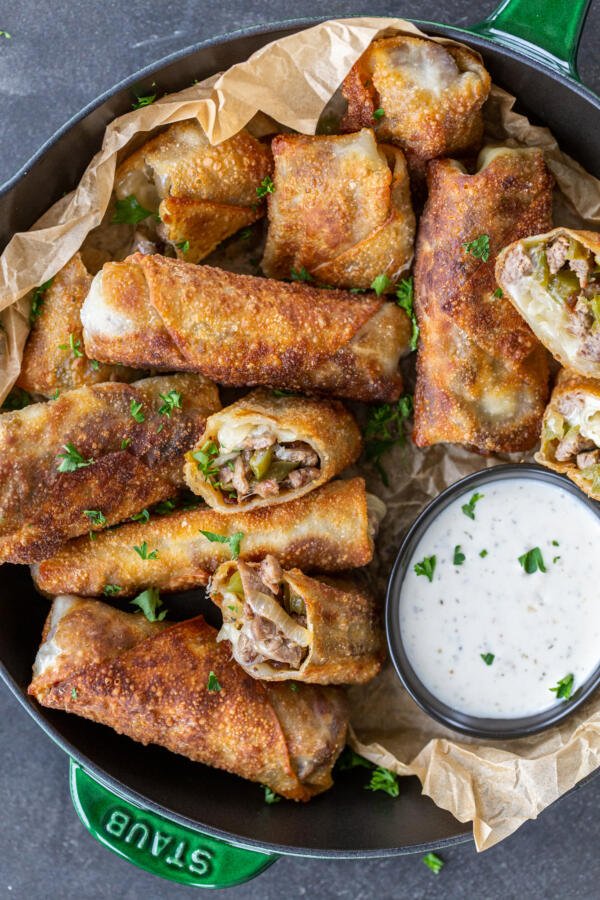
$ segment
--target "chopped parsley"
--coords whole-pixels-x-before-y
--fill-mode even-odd
[[[413,409],[413,400],[412,395],[406,394],[398,400],[396,404],[384,404],[369,408],[368,417],[364,431],[366,460],[374,465],[385,486],[389,486],[388,475],[381,462],[382,455],[396,445],[402,446],[406,443],[405,424],[406,420],[411,416]]]
[[[314,281],[313,277],[304,266],[297,270],[294,268],[292,268],[290,273],[292,281],[301,282],[307,282]]]
[[[345,746],[336,764],[336,768],[341,771],[351,770],[355,768],[363,767],[369,769],[373,768],[373,764],[368,760],[358,754],[348,746]]]
[[[552,545],[557,547],[560,546],[558,541],[556,540],[552,540]]]
[[[393,285],[387,274],[383,273],[378,275],[377,275],[371,284],[371,289],[375,291],[376,295],[379,296],[389,289]]]
[[[133,91],[136,100],[132,104],[132,109],[138,109],[152,104],[156,100],[157,94],[156,90],[153,94],[141,95],[135,88]],[[151,87],[156,87],[154,82]]]
[[[423,856],[422,861],[434,874],[438,875],[443,867],[445,862],[436,854],[431,851]]]
[[[67,443],[63,448],[64,452],[57,455],[57,459],[61,460],[57,467],[59,472],[71,472],[81,468],[89,466],[94,463],[94,459],[90,458],[86,460],[77,450],[72,443]]]
[[[385,112],[383,108],[377,108],[373,113],[373,118],[376,122],[385,116]]]
[[[74,687],[72,687],[71,692],[71,698],[73,699],[77,699],[78,695],[77,689]]]
[[[81,340],[76,340],[73,333],[69,333],[69,340],[68,344],[63,344],[59,345],[59,349],[65,351],[70,350],[75,358],[83,357],[83,353],[80,348],[81,348]]]
[[[490,252],[490,240],[488,234],[482,234],[470,242],[466,242],[462,245],[466,252],[475,258],[480,259],[485,263],[489,260]]]
[[[134,545],[133,550],[139,555],[141,559],[146,560],[156,560],[158,557],[158,551],[159,550],[155,549],[148,554],[148,546],[145,540],[139,547]]]
[[[175,390],[172,390],[165,394],[158,394],[163,403],[158,411],[160,415],[164,415],[170,417],[174,409],[182,409],[182,400],[181,393]]]
[[[163,605],[158,588],[150,587],[142,592],[136,597],[130,601],[131,605],[137,606],[143,613],[148,621],[153,622],[164,620],[167,614],[167,608],[157,613],[157,610]]]
[[[479,556],[482,558],[485,558],[488,554],[488,553],[487,549],[483,549],[479,552]]]
[[[277,803],[281,801],[282,797],[274,792],[272,789],[267,786],[264,786],[264,802],[270,805]]]
[[[398,306],[405,310],[410,319],[412,328],[410,343],[411,351],[417,348],[419,333],[419,328],[414,310],[414,280],[411,275],[409,278],[404,279],[397,285],[396,292],[396,301]]]
[[[164,515],[168,514],[177,508],[177,505],[175,501],[170,499],[167,499],[156,504],[153,508],[153,512],[159,515]]]
[[[224,536],[208,531],[200,530],[200,533],[206,537],[210,542],[214,542],[226,544],[230,546],[232,560],[239,557],[241,542],[244,536],[244,532],[237,532],[230,536]]]
[[[399,784],[397,774],[381,766],[377,766],[373,772],[370,781],[365,787],[366,790],[375,791],[382,791],[395,798],[399,796]]]
[[[109,583],[104,586],[103,591],[104,596],[113,596],[121,592],[122,588],[118,585]]]
[[[122,200],[117,200],[115,207],[115,212],[112,219],[112,223],[123,224],[121,223],[135,225],[150,217],[154,218],[155,220],[160,221],[160,217],[155,213],[143,207],[138,201],[134,195],[130,195]]]
[[[175,243],[175,247],[179,249],[184,254],[190,251],[190,243],[187,239]]]
[[[52,396],[51,399],[56,400],[60,395],[60,390],[57,388],[55,392]]]
[[[219,448],[215,442],[210,440],[205,442],[199,450],[192,451],[191,456],[197,462],[197,467],[207,481],[211,482],[218,474],[219,470],[214,464],[214,458],[219,455]]]
[[[131,443],[131,438],[127,437],[122,440],[120,446],[121,450],[125,450]]]
[[[290,682],[289,684],[290,690],[294,692],[298,692],[299,688],[299,687],[298,683],[294,682]]]
[[[93,359],[89,361],[91,367],[93,371],[98,371],[100,367],[100,365],[98,361]]]
[[[556,686],[549,689],[552,692],[556,692],[556,699],[564,699],[566,700],[570,699],[573,691],[574,678],[574,674],[568,674],[557,682]]]
[[[468,517],[473,520],[475,519],[475,506],[478,501],[484,497],[484,495],[480,493],[476,492],[471,497],[469,501],[461,506],[462,512]]]
[[[106,525],[107,519],[100,510],[83,510],[84,514],[90,521],[93,525],[102,526]]]
[[[256,188],[256,191],[258,198],[263,198],[268,194],[274,193],[275,189],[274,183],[268,174],[262,181],[259,187]]]
[[[243,240],[247,240],[251,238],[253,231],[251,227],[246,227],[241,230],[238,234],[239,239]]]
[[[207,690],[211,692],[218,692],[222,689],[220,684],[215,673],[211,670],[208,677],[207,684]]]
[[[147,523],[150,519],[150,513],[146,507],[142,511],[135,514],[130,517],[130,521],[139,522]]]
[[[499,299],[503,297],[503,292],[502,290],[499,286],[493,293],[494,297]]]
[[[541,551],[539,547],[535,547],[528,551],[517,559],[527,574],[532,574],[539,570],[539,571],[543,573],[547,572]]]
[[[554,557],[553,557],[552,561],[554,565],[555,564],[562,558],[560,557],[562,556],[558,555]]]
[[[131,399],[130,406],[130,413],[132,417],[136,422],[141,423],[145,421],[145,415],[141,412],[143,404],[141,401],[136,401],[135,399]]]
[[[453,562],[454,566],[459,566],[463,564],[466,558],[464,553],[462,552],[461,545],[456,545],[454,549]]]
[[[7,396],[2,404],[1,409],[5,411],[13,411],[23,409],[33,402],[31,395],[26,391],[16,386]]]
[[[489,652],[484,654],[480,654],[481,659],[482,659],[487,666],[490,666],[493,662],[495,658],[495,654]]]
[[[51,285],[55,277],[52,277],[34,290],[32,297],[32,301],[29,319],[31,326],[39,316],[40,316],[45,297],[45,293]]]
[[[436,556],[433,555],[429,557],[425,557],[422,561],[415,564],[414,569],[417,576],[426,576],[430,582],[432,582],[436,564]]]

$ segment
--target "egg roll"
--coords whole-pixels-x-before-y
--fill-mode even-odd
[[[491,79],[478,53],[468,47],[442,43],[410,35],[398,35],[374,40],[348,73],[342,85],[342,92],[349,106],[340,126],[343,131],[353,132],[362,127],[373,127],[378,141],[394,143],[406,152],[410,165],[418,170],[426,160],[478,150],[483,134],[482,107],[490,91]]]
[[[285,567],[301,567],[307,571],[334,572],[364,566],[372,560],[373,539],[385,510],[381,500],[366,493],[363,478],[335,481],[289,503],[257,509],[249,512],[224,514],[207,508],[182,509],[166,515],[153,515],[147,523],[129,523],[97,535],[92,544],[84,537],[67,543],[54,555],[32,567],[32,576],[39,591],[46,594],[74,593],[86,596],[99,596],[105,593],[128,597],[151,585],[165,592],[184,590],[206,585],[212,572],[222,563],[232,558],[232,545],[222,539],[240,535],[239,557],[244,560],[256,560],[273,553]],[[146,560],[133,549],[146,543]]]
[[[359,296],[336,290],[321,290],[306,284],[289,284],[155,256],[136,254],[121,263],[108,262],[95,277],[82,310],[86,353],[102,361],[199,372],[223,384],[235,386],[265,385],[293,391],[325,393],[367,401],[396,401],[403,390],[398,365],[401,354],[409,352],[411,327],[408,317],[398,306],[372,294]]]
[[[186,455],[185,479],[192,491],[202,497],[209,506],[222,512],[246,510],[288,501],[307,493],[325,483],[357,460],[362,448],[361,434],[354,418],[339,401],[329,401],[289,395],[279,395],[264,389],[257,389],[208,419],[205,432],[197,446]]]
[[[338,287],[368,289],[378,275],[387,275],[391,282],[396,281],[412,262],[415,232],[415,220],[412,208],[407,167],[402,151],[390,145],[377,145],[372,128],[349,135],[278,135],[272,142],[274,161],[274,190],[268,197],[269,226],[262,267],[268,277],[287,279],[299,271],[307,278]]]
[[[141,613],[124,613],[96,601],[86,601],[76,597],[59,597],[54,601],[34,665],[34,676],[28,692],[44,706],[73,713],[108,726],[142,744],[155,744],[193,760],[260,783],[287,799],[305,801],[332,786],[332,768],[344,744],[349,720],[344,694],[338,688],[300,685],[292,692],[289,685],[267,685],[250,678],[231,658],[226,646],[216,643],[216,631],[200,617],[166,627],[165,623],[146,623]]]
[[[349,581],[308,577],[299,569],[284,570],[275,557],[270,554],[256,564],[239,560],[223,563],[210,581],[209,595],[222,612],[223,623],[217,639],[228,641],[235,661],[254,678],[270,681],[295,680],[320,684],[367,683],[380,671],[385,653],[380,613],[372,596]]]
[[[525,238],[511,243],[499,256],[496,267],[497,279],[505,293],[539,339],[562,365],[585,377],[600,378],[600,233],[581,231],[560,227],[548,233]]]
[[[101,383],[107,381],[130,381],[140,377],[140,373],[124,367],[102,364],[87,357],[84,351],[80,309],[93,281],[78,252],[55,276],[45,291],[40,291],[32,308],[32,327],[25,345],[17,386],[30,393],[47,398],[54,397],[57,392],[73,389],[83,385]]]
[[[174,124],[141,146],[118,166],[115,177],[115,193],[118,201],[133,196],[143,208],[159,216],[158,226],[155,218],[149,217],[138,230],[137,240],[164,242],[177,257],[195,263],[212,252],[219,243],[242,228],[250,225],[265,214],[265,206],[260,202],[257,190],[272,168],[272,160],[269,148],[243,129],[231,138],[212,146],[197,120],[186,120]]]
[[[415,273],[415,307],[420,329],[415,397],[414,441],[420,448],[440,442],[462,443],[483,453],[527,450],[536,443],[548,395],[549,363],[547,352],[506,297],[498,290],[493,271],[496,254],[510,241],[538,231],[551,223],[552,183],[540,150],[497,148],[482,151],[477,172],[469,175],[461,165],[451,160],[433,161],[429,166],[429,198],[420,224]]]
[[[194,374],[152,377],[129,385],[118,383],[85,386],[61,394],[57,400],[36,404],[0,416],[0,562],[29,563],[47,558],[68,539],[109,526],[139,512],[142,508],[174,495],[182,485],[184,453],[194,446],[202,433],[208,415],[220,407],[216,385]]]

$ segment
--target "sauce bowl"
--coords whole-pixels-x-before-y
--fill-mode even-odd
[[[479,738],[498,739],[512,739],[534,734],[557,724],[574,712],[590,695],[600,683],[600,645],[598,649],[598,664],[567,700],[558,702],[539,712],[526,716],[507,718],[489,718],[467,714],[452,707],[435,696],[424,684],[411,665],[403,639],[400,616],[400,603],[403,584],[420,541],[439,514],[458,498],[480,490],[490,483],[508,479],[530,480],[534,483],[544,482],[568,492],[600,518],[600,504],[591,500],[565,477],[535,464],[504,464],[485,469],[467,476],[450,486],[429,503],[412,524],[401,545],[389,579],[386,602],[386,628],[389,653],[401,682],[418,706],[435,720],[456,731]]]

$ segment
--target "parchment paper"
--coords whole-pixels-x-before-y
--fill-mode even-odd
[[[271,125],[259,111],[287,128],[314,134],[320,116],[338,89],[346,73],[374,37],[398,31],[421,34],[410,22],[391,18],[358,18],[327,22],[268,45],[228,71],[120,117],[107,127],[101,149],[90,163],[76,190],[56,203],[27,233],[14,235],[0,259],[0,399],[6,395],[18,374],[22,350],[28,331],[29,291],[54,275],[82,245],[88,234],[102,222],[109,207],[116,161],[153,130],[182,119],[196,117],[214,144],[232,135],[249,122],[267,134]],[[426,794],[462,822],[472,821],[477,849],[486,849],[510,834],[600,765],[600,697],[593,699],[563,724],[537,737],[508,742],[480,742],[447,730],[425,716],[404,692],[389,664],[379,678],[367,686],[351,689],[353,746],[361,755],[402,775],[417,775]],[[384,460],[392,484],[387,490],[373,471],[366,470],[370,488],[388,504],[374,567],[375,577],[381,590],[402,535],[424,504],[449,484],[465,474],[497,463],[497,458],[484,459],[459,448],[437,446],[422,452],[410,446],[392,451]],[[493,140],[542,147],[557,182],[555,224],[600,225],[600,183],[560,150],[548,129],[535,127],[513,110],[514,98],[495,86],[485,109],[487,137]]]

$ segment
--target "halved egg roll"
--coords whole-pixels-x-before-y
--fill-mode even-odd
[[[195,263],[212,252],[221,241],[263,216],[266,208],[259,201],[257,189],[273,167],[270,149],[244,129],[218,145],[211,145],[199,123],[193,119],[174,124],[141,146],[118,167],[115,177],[115,194],[120,201],[133,196],[142,207],[161,217],[158,225],[149,217],[136,235],[141,243],[157,239],[166,242],[179,258]]]
[[[550,401],[543,418],[540,449],[535,458],[537,462],[566,476],[593,499],[600,500],[600,380],[585,377],[571,370],[562,369],[559,374]]]
[[[57,400],[32,405],[0,416],[0,562],[30,563],[46,558],[68,539],[109,526],[139,512],[144,507],[175,495],[183,483],[184,453],[196,444],[203,431],[207,416],[220,407],[217,387],[201,376],[173,375],[145,379],[130,385],[114,383],[82,387],[62,394]]]
[[[582,375],[596,378],[600,378],[600,234],[559,227],[547,233],[515,241],[503,250],[497,261],[496,276],[503,290],[543,344],[562,365]]]
[[[420,224],[415,273],[415,307],[420,328],[413,439],[420,448],[439,442],[460,442],[484,453],[528,450],[536,443],[548,393],[549,367],[548,354],[507,298],[497,288],[494,273],[495,256],[509,241],[535,232],[551,223],[552,180],[539,149],[488,148],[480,154],[477,173],[471,175],[453,160],[434,161],[428,166],[429,198]]]
[[[45,706],[70,712],[108,726],[142,744],[156,744],[196,761],[260,783],[287,799],[306,801],[332,785],[332,768],[344,744],[348,723],[347,705],[341,689],[301,685],[293,692],[288,685],[267,685],[250,678],[230,657],[227,647],[216,642],[216,631],[200,617],[166,627],[164,623],[145,623],[142,613],[124,613],[100,603],[72,597],[59,597],[54,601],[34,665],[34,676],[28,692]]]
[[[209,595],[222,612],[223,623],[217,639],[230,642],[234,659],[253,677],[269,681],[295,680],[320,684],[367,683],[380,671],[385,654],[380,612],[372,596],[349,581],[319,580],[308,577],[299,569],[284,570],[274,556],[270,555],[257,564],[240,560],[223,563],[210,581]]]
[[[239,544],[239,558],[256,561],[271,553],[286,567],[301,567],[307,571],[334,572],[364,566],[372,560],[373,538],[386,509],[380,500],[366,493],[363,478],[332,482],[302,497],[287,503],[243,513],[224,514],[207,508],[186,509],[162,516],[153,515],[148,523],[132,523],[98,534],[93,542],[81,537],[64,545],[55,555],[32,567],[32,573],[37,589],[46,594],[73,593],[89,596],[112,595],[129,596],[151,585],[163,591],[178,591],[206,585],[212,572],[222,563],[232,558],[232,545]],[[135,548],[146,544],[144,559]]]
[[[120,366],[101,364],[87,357],[84,351],[80,309],[93,281],[78,252],[52,280],[50,285],[36,297],[35,305],[32,309],[32,327],[25,346],[17,386],[31,393],[48,398],[56,396],[57,391],[69,390],[84,385],[116,380],[125,382],[140,377],[140,373]]]
[[[120,263],[107,263],[95,277],[81,313],[87,354],[104,361],[200,372],[222,384],[238,386],[266,385],[294,391],[326,393],[367,401],[394,401],[402,394],[402,380],[397,366],[401,355],[409,351],[411,328],[406,312],[372,294],[359,296],[336,290],[321,290],[305,284],[289,284],[156,256],[135,255]]]
[[[275,163],[274,190],[268,197],[269,227],[262,267],[268,277],[289,279],[294,272],[304,272],[318,282],[348,288],[369,288],[378,275],[387,275],[393,283],[409,267],[413,257],[415,228],[406,163],[402,151],[390,145],[377,145],[372,129],[366,128],[355,134],[330,136],[278,135],[271,144]]]
[[[185,478],[189,487],[213,508],[223,512],[246,510],[288,501],[311,491],[328,481],[358,459],[362,448],[361,434],[353,416],[340,402],[312,399],[300,396],[281,395],[259,388],[208,419],[206,429],[197,447],[186,455]]]
[[[374,40],[348,73],[342,85],[342,92],[349,105],[341,126],[343,131],[356,131],[362,127],[374,127],[378,140],[395,143],[406,150],[410,166],[435,158],[479,149],[483,132],[481,109],[490,91],[491,79],[478,53],[468,47],[441,43],[409,34]]]

